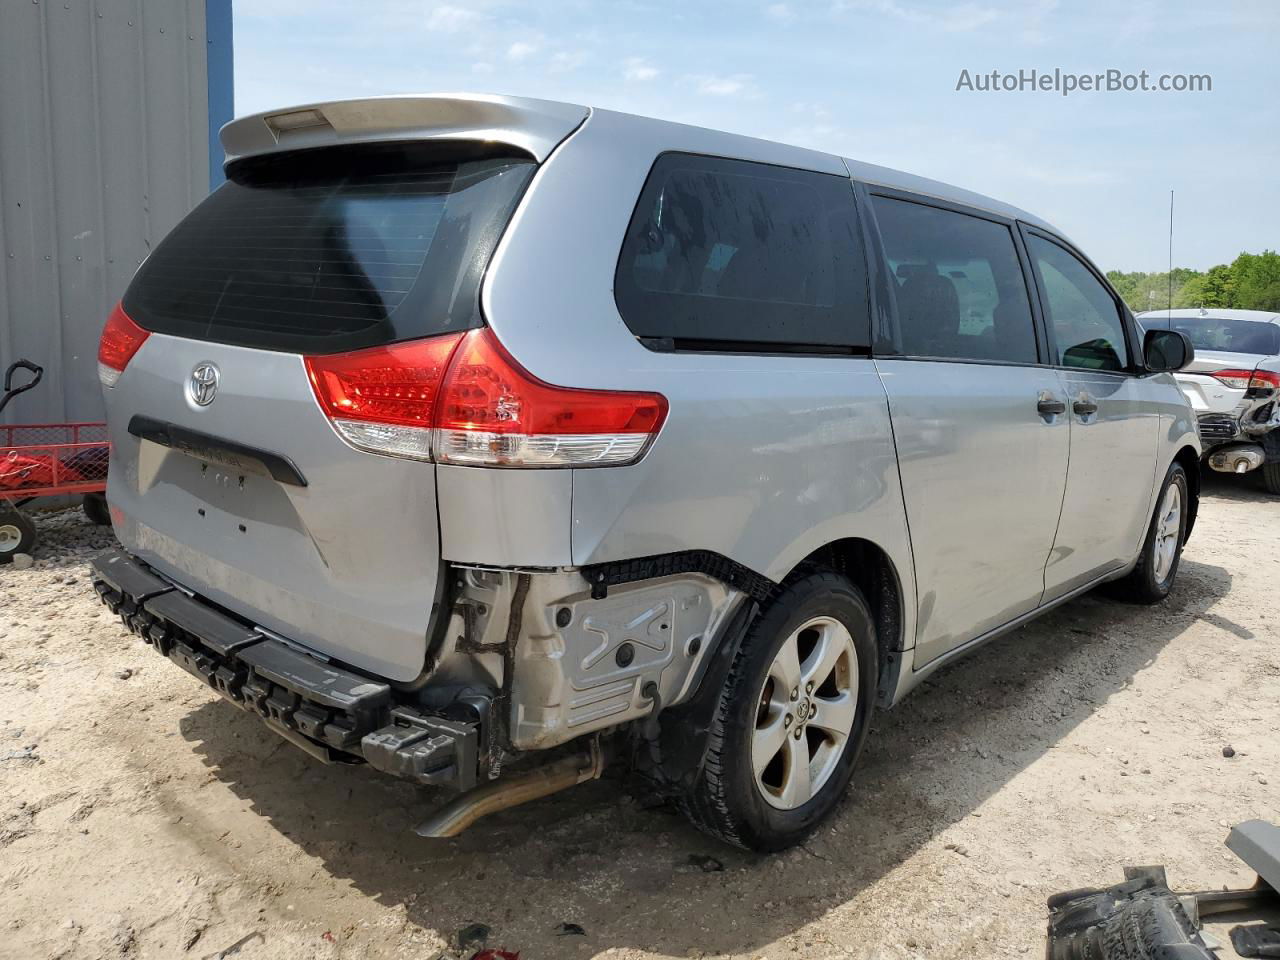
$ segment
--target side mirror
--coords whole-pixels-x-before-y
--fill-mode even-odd
[[[1193,361],[1195,356],[1194,346],[1186,335],[1180,332],[1166,329],[1147,330],[1144,341],[1144,356],[1146,368],[1153,372],[1173,372],[1183,369]]]

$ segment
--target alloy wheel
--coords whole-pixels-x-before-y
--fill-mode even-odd
[[[802,625],[788,636],[776,654],[760,693],[751,745],[753,774],[758,788],[768,804],[780,809],[797,809],[815,796],[835,772],[853,729],[858,708],[859,670],[853,639],[847,627],[831,617],[815,617]]]
[[[1171,573],[1179,545],[1181,530],[1181,493],[1178,483],[1170,483],[1161,502],[1157,517],[1157,524],[1153,547],[1154,553],[1154,571],[1155,579],[1158,584],[1163,584]]]

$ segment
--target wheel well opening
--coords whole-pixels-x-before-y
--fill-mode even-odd
[[[903,658],[902,624],[903,620],[901,584],[894,566],[886,553],[871,541],[858,538],[847,538],[827,544],[809,555],[796,569],[792,576],[817,568],[830,569],[845,576],[859,588],[870,608],[875,622],[880,662],[878,688],[881,701],[886,704],[892,696]]]
[[[1175,456],[1174,460],[1182,465],[1187,475],[1190,499],[1188,506],[1187,521],[1184,542],[1190,536],[1197,517],[1201,486],[1200,458],[1192,446],[1183,446]]]

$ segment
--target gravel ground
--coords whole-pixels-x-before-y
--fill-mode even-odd
[[[607,779],[496,817],[454,841],[427,841],[409,832],[431,795],[366,770],[317,765],[127,635],[92,596],[86,560],[111,544],[110,534],[70,510],[40,516],[42,542],[31,569],[0,568],[0,956],[19,958],[470,958],[451,944],[469,924],[486,925],[488,946],[520,952],[523,960],[554,958],[999,958],[1042,955],[1046,896],[1066,888],[1119,882],[1124,864],[1166,863],[1175,888],[1251,883],[1253,877],[1221,846],[1228,825],[1249,817],[1280,819],[1280,657],[1276,585],[1280,580],[1280,504],[1239,481],[1211,479],[1174,595],[1163,606],[1141,610],[1091,595],[1071,603],[941,673],[894,711],[879,714],[858,779],[835,821],[802,849],[765,859],[720,847],[665,809],[645,809]]]

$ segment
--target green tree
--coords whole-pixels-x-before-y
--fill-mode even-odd
[[[1111,271],[1106,275],[1124,301],[1136,312],[1164,309],[1170,306],[1170,272],[1155,273]],[[1191,268],[1175,268],[1172,272],[1172,288],[1174,295],[1174,305],[1180,305],[1179,294],[1183,287],[1201,275]]]
[[[1179,290],[1174,299],[1175,306],[1181,307],[1231,308],[1237,306],[1234,272],[1232,267],[1227,265],[1216,265],[1204,274],[1197,274],[1189,279]]]
[[[1260,254],[1241,253],[1231,265],[1230,270],[1234,286],[1236,306],[1245,309],[1280,311],[1280,254],[1267,249]]]
[[[1220,264],[1203,273],[1187,268],[1175,268],[1170,272],[1159,273],[1108,271],[1107,278],[1134,312],[1190,307],[1247,309],[1280,312],[1280,253],[1265,249],[1261,254],[1242,253],[1230,264]],[[1170,287],[1174,293],[1170,304]]]

